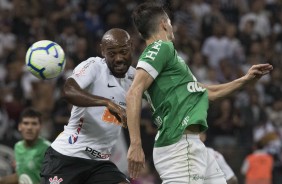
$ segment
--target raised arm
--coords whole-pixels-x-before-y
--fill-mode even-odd
[[[145,162],[145,158],[144,153],[142,147],[142,143],[140,133],[140,122],[142,98],[144,91],[148,89],[148,87],[153,83],[153,79],[147,72],[142,69],[137,69],[135,77],[133,82],[126,96],[126,102],[127,106],[126,110],[127,114],[127,122],[130,138],[130,146],[128,152],[128,167],[129,173],[131,178],[137,178],[139,175],[141,170],[144,166]]]
[[[93,95],[83,90],[73,78],[68,78],[66,82],[65,83],[63,90],[63,98],[64,98],[70,103],[76,106],[82,107],[103,106],[107,107],[113,115],[115,115],[123,124],[123,126],[126,126],[126,114],[125,109],[106,98],[99,96]]]
[[[210,101],[214,101],[225,97],[229,95],[248,84],[254,83],[255,82],[261,78],[262,76],[267,74],[273,69],[272,65],[268,64],[257,64],[259,65],[254,65],[248,70],[247,74],[242,77],[228,83],[216,85],[211,85],[199,84],[204,87],[208,90],[208,97]]]

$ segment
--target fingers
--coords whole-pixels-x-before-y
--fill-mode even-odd
[[[255,70],[253,74],[256,75],[262,75],[260,76],[265,75],[271,72],[269,71],[271,70],[263,70],[265,71],[256,70],[256,72]]]
[[[273,66],[269,64],[260,64],[256,65],[253,65],[250,69],[249,71],[251,75],[254,75],[256,77],[260,77],[269,73],[270,73],[271,70],[273,70]]]
[[[127,117],[125,109],[118,105],[114,103],[113,103],[108,107],[110,112],[116,117],[119,122],[121,122],[123,127],[127,128]]]
[[[259,65],[254,65],[253,64],[252,69],[255,69],[263,71],[269,71],[273,70],[273,66],[269,64],[257,64]]]
[[[139,177],[141,172],[145,165],[145,156],[142,147],[137,145],[130,145],[128,152],[128,158],[127,156],[128,162],[128,168],[129,174],[131,178],[135,179]]]
[[[120,116],[120,120],[121,122],[123,127],[126,128],[127,128],[127,117],[126,112],[123,108],[120,113],[118,113],[119,118]]]
[[[135,163],[134,165],[133,163],[131,170],[130,177],[134,179],[139,177],[142,167],[143,169],[143,164],[139,163]]]
[[[145,162],[144,161],[140,162],[134,161],[128,161],[128,168],[130,176],[130,177],[134,179],[139,177],[142,169],[144,168],[145,164]]]

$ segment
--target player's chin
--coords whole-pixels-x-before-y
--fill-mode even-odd
[[[36,135],[30,134],[25,134],[27,135],[23,135],[24,140],[31,141],[35,140],[36,139]]]
[[[125,75],[125,74],[128,70],[129,67],[124,67],[126,66],[122,67],[115,67],[114,70],[117,75],[121,76]]]

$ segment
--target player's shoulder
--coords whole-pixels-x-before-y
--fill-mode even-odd
[[[106,63],[104,58],[98,57],[91,57],[81,62],[78,66],[84,66],[82,67],[93,65],[91,66],[96,65],[105,65]]]
[[[156,41],[147,46],[145,50],[143,52],[140,58],[140,60],[146,60],[147,58],[150,59],[155,60],[156,56],[157,57],[167,58],[169,54],[170,55],[174,54],[175,51],[173,43],[171,41],[167,41],[160,40]]]
[[[44,138],[40,137],[39,140],[41,145],[45,147],[49,147],[51,144],[51,142]]]
[[[210,147],[206,147],[208,151],[213,153],[214,152],[216,151],[214,149]]]
[[[100,71],[102,67],[106,67],[107,66],[104,58],[96,57],[91,57],[83,61],[79,64],[78,64],[74,70],[74,74],[79,75],[85,73],[86,70],[89,70]]]
[[[134,77],[136,70],[134,67],[130,66],[127,72],[128,75],[133,75]]]
[[[20,149],[24,147],[24,142],[25,141],[21,140],[17,142],[16,143],[14,146],[14,150],[16,150]]]
[[[126,80],[132,81],[131,82],[131,84],[133,80],[135,75],[136,69],[134,67],[130,66],[128,70],[126,76],[127,74]]]

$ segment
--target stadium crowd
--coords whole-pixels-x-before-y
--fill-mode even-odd
[[[175,46],[178,52],[190,67],[199,82],[210,84],[227,82],[242,76],[251,65],[261,63],[270,63],[275,67],[270,75],[264,77],[258,83],[227,98],[215,103],[210,104],[208,120],[209,127],[207,144],[222,153],[241,181],[240,168],[245,157],[253,150],[253,146],[258,142],[263,144],[264,148],[274,159],[273,178],[274,184],[282,182],[282,153],[281,149],[282,131],[282,1],[275,0],[162,0],[173,22],[175,31]],[[43,127],[41,136],[51,141],[63,130],[63,126],[68,122],[71,106],[60,98],[62,85],[77,64],[92,56],[101,55],[99,43],[104,32],[111,28],[118,27],[127,30],[133,38],[134,48],[134,67],[136,64],[140,53],[145,46],[132,24],[130,15],[132,10],[142,0],[30,0],[0,0],[0,144],[13,148],[14,144],[21,138],[17,130],[20,114],[24,108],[31,106],[43,113]],[[32,76],[25,68],[25,55],[28,48],[32,43],[45,39],[55,41],[63,47],[66,54],[67,63],[64,73],[58,78],[48,81],[39,80]],[[153,181],[152,176],[158,181],[158,176],[149,174],[154,170],[151,163],[153,142],[156,129],[152,122],[149,106],[145,103],[142,113],[142,134],[145,154],[148,161],[148,170],[144,171],[143,179]],[[0,175],[4,173],[5,168],[0,167]],[[124,130],[125,137],[128,141],[128,131]]]

